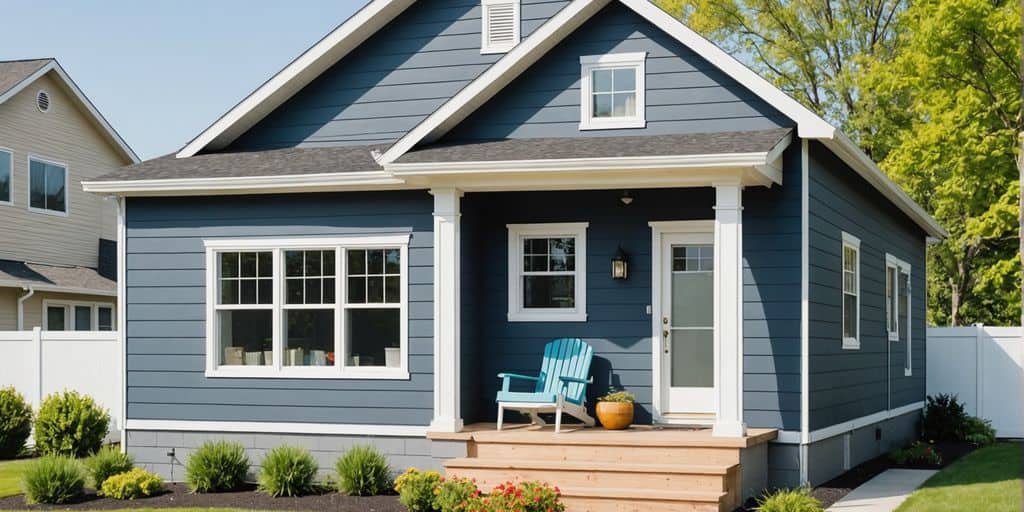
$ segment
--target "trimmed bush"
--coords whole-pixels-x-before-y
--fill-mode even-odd
[[[2,387],[0,391],[0,459],[9,459],[18,456],[22,450],[31,433],[33,415],[31,407],[25,400],[23,396],[12,387]]]
[[[23,476],[23,486],[26,502],[32,504],[64,504],[82,495],[85,484],[85,474],[78,461],[69,457],[48,455],[29,465]]]
[[[130,471],[133,467],[133,460],[131,456],[122,452],[117,448],[112,446],[108,446],[101,449],[89,458],[85,460],[85,467],[95,489],[100,490],[107,479],[112,476]]]
[[[315,490],[317,486],[315,481],[318,465],[308,450],[302,448],[290,446],[279,446],[269,451],[264,458],[258,480],[260,490],[273,497],[289,496],[299,496],[310,493]]]
[[[416,468],[410,468],[395,480],[394,490],[399,493],[399,502],[412,512],[430,512],[438,509],[434,506],[435,492],[442,480],[441,475],[434,470],[421,471]]]
[[[946,442],[962,440],[962,434],[965,429],[968,418],[963,405],[958,401],[956,395],[941,394],[934,396],[927,396],[922,426],[922,436],[925,441],[932,442]]]
[[[203,493],[235,490],[241,486],[245,481],[249,467],[249,460],[242,445],[236,442],[220,441],[207,441],[187,458],[185,469],[185,476],[186,482],[192,491],[198,493]]]
[[[809,490],[804,488],[799,489],[779,490],[765,496],[758,500],[758,504],[755,510],[759,512],[823,512],[823,506],[817,499],[810,495]]]
[[[473,480],[466,478],[444,478],[436,488],[433,504],[434,510],[441,512],[462,512],[466,511],[468,506],[471,501],[480,496],[480,492]]]
[[[391,488],[391,471],[386,459],[379,451],[369,446],[354,446],[338,459],[336,465],[338,490],[344,493],[355,496],[369,496],[381,494]]]
[[[963,440],[969,442],[981,445],[993,444],[996,440],[996,433],[989,420],[983,419],[978,417],[970,416],[966,421],[964,427],[964,431],[962,435]]]
[[[44,454],[59,455],[78,458],[87,456],[99,450],[108,431],[110,417],[107,411],[99,406],[92,398],[74,391],[66,391],[47,396],[42,402],[35,424],[35,441],[37,450]]]
[[[121,500],[132,500],[155,495],[163,489],[163,481],[159,476],[140,468],[137,468],[111,476],[104,481],[101,491],[105,497]]]

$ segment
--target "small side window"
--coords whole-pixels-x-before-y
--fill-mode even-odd
[[[0,149],[0,204],[12,204],[12,177],[13,159],[12,152],[6,150]]]
[[[860,240],[844,231],[842,238],[842,349],[860,349]]]
[[[581,117],[580,130],[632,128],[646,127],[645,114],[645,68],[646,52],[637,53],[615,54],[581,57]]]

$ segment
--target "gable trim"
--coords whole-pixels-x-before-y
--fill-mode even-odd
[[[49,62],[17,84],[0,95],[0,104],[4,103],[34,83],[43,76],[52,71],[59,77],[66,89],[70,91],[72,96],[89,114],[96,123],[101,127],[103,132],[126,159],[133,163],[139,163],[140,159],[126,142],[101,114],[55,59],[51,59]]]
[[[191,157],[207,148],[218,149],[225,147],[364,42],[370,37],[413,4],[415,0],[373,0],[295,59],[233,107],[176,153],[177,158]]]

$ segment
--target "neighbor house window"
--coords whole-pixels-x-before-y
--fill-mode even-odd
[[[843,349],[860,349],[860,239],[844,232],[842,236],[842,345]]]
[[[641,52],[581,57],[581,114],[580,129],[641,128],[645,126],[645,67],[646,53]]]
[[[44,330],[53,331],[114,331],[114,323],[113,304],[105,303],[75,302],[63,302],[43,300]]]
[[[321,239],[257,240],[211,240],[206,242],[208,264],[215,268],[208,279],[208,294],[215,302],[207,312],[211,321],[208,327],[208,375],[217,376],[408,378],[406,313],[407,251],[409,234],[382,236]]]
[[[508,249],[509,261],[509,303],[508,320],[513,321],[586,321],[586,235],[587,223],[562,223],[558,224],[511,224],[507,226],[509,231]]]
[[[0,148],[0,203],[12,204],[12,179],[13,157],[12,152]]]
[[[520,40],[520,0],[481,0],[482,40],[481,53],[504,53],[512,49]]]
[[[29,162],[29,206],[31,210],[47,213],[67,214],[67,168],[61,164],[30,157]]]
[[[887,253],[886,258],[886,317],[888,337],[890,341],[905,343],[905,375],[912,375],[911,309],[911,294],[910,285],[911,265]]]

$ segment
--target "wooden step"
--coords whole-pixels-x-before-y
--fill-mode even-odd
[[[475,479],[488,487],[509,480],[537,480],[568,487],[587,488],[638,488],[663,491],[684,489],[699,491],[727,492],[730,483],[729,479],[738,469],[738,465],[633,464],[585,461],[561,461],[501,459],[461,458],[445,461],[445,467],[449,474]]]
[[[660,491],[632,488],[603,488],[599,489],[566,487],[561,489],[562,501],[566,504],[567,512],[722,512],[726,510],[720,503],[727,497],[723,492],[679,491]]]
[[[735,448],[677,446],[622,446],[602,444],[592,444],[588,445],[574,444],[569,445],[555,444],[510,443],[495,441],[472,441],[468,448],[469,456],[490,459],[517,459],[562,460],[572,461],[579,460],[627,463],[664,463],[732,465],[740,462],[740,450]]]

